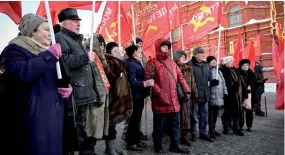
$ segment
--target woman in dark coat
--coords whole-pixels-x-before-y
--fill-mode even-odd
[[[222,65],[220,69],[224,77],[229,95],[228,96],[224,95],[224,106],[225,110],[223,115],[222,117],[222,121],[224,128],[223,134],[225,135],[228,134],[229,124],[232,119],[233,125],[233,132],[239,136],[243,136],[244,135],[241,131],[239,127],[239,119],[243,119],[242,107],[243,101],[244,96],[246,92],[245,84],[244,84],[243,80],[238,71],[233,65],[234,58],[231,56],[227,56],[229,57],[223,57],[222,60]]]
[[[5,83],[4,88],[6,108],[10,111],[7,120],[9,125],[5,125],[9,139],[4,142],[8,145],[6,149],[14,148],[10,154],[33,155],[62,155],[62,143],[63,121],[63,98],[67,98],[71,94],[72,88],[58,88],[58,82],[56,72],[56,63],[59,59],[55,58],[61,56],[61,49],[59,44],[56,44],[49,47],[51,41],[49,29],[47,21],[45,18],[32,14],[27,14],[21,18],[19,28],[21,35],[13,39],[4,50]],[[12,141],[11,144],[7,141]]]
[[[257,103],[256,100],[256,95],[257,81],[254,72],[249,68],[250,64],[250,60],[246,59],[244,59],[239,62],[239,66],[238,70],[244,81],[246,85],[247,91],[246,91],[249,98],[248,102],[245,102],[244,100],[243,109],[244,113],[245,111],[246,119],[247,131],[251,132],[252,131],[253,115],[253,107],[255,107]],[[240,119],[240,128],[242,129],[244,125],[244,119]]]
[[[192,110],[193,110],[194,99],[198,97],[198,91],[196,86],[195,79],[192,67],[185,64],[189,61],[185,58],[187,58],[187,55],[181,50],[179,50],[175,52],[175,57],[174,59],[177,65],[181,70],[184,77],[190,89],[192,99],[190,100],[186,103],[182,101],[180,101],[181,103],[180,118],[181,118],[180,122],[181,126],[181,143],[186,145],[189,146],[191,145],[190,141],[191,137],[191,118],[194,119],[195,119],[193,115],[191,114],[193,114]]]
[[[139,125],[141,120],[143,108],[144,108],[144,100],[148,95],[148,91],[147,87],[150,87],[154,85],[154,80],[152,79],[145,81],[144,80],[144,69],[142,65],[142,49],[137,47],[136,45],[132,45],[128,47],[125,50],[128,56],[126,70],[128,77],[129,85],[130,83],[133,99],[133,112],[130,118],[127,134],[127,149],[136,150],[143,150],[146,145],[146,144],[140,141],[140,134]]]

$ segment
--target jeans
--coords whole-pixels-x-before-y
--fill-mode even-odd
[[[130,144],[138,144],[136,143],[140,142],[140,123],[142,115],[142,113],[144,106],[144,100],[137,100],[133,102],[133,111],[131,116],[129,120],[129,122],[127,134],[127,143]]]
[[[170,127],[170,140],[171,138],[170,144],[170,148],[177,148],[179,147],[180,137],[180,113],[178,112],[174,113],[166,113],[168,114],[162,113],[154,113],[153,120],[153,131],[152,135],[155,149],[156,148],[162,148],[161,144],[163,133],[164,122],[166,121],[169,123]]]
[[[196,125],[198,122],[195,120],[199,120],[199,130],[200,135],[202,135],[207,136],[208,134],[207,130],[208,120],[208,104],[207,102],[201,103],[203,102],[194,102],[193,106],[194,108],[193,112],[193,116],[191,122],[192,133],[196,134]],[[196,118],[198,119],[195,119]]]

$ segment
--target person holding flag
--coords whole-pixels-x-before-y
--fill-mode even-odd
[[[5,83],[3,87],[5,104],[1,107],[8,110],[5,119],[6,122],[1,122],[6,124],[4,133],[8,136],[8,140],[4,135],[5,147],[11,153],[11,147],[18,146],[13,150],[13,154],[30,155],[62,155],[63,120],[64,108],[63,100],[69,97],[73,89],[69,84],[68,88],[59,88],[59,82],[57,78],[56,68],[57,58],[61,56],[61,46],[58,44],[51,45],[51,36],[47,19],[31,13],[23,16],[19,25],[20,35],[13,39],[3,51],[3,56],[5,72],[3,74]]]

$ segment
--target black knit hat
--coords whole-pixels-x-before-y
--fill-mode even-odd
[[[171,47],[171,42],[167,40],[165,41],[164,41],[160,44],[160,48],[161,47],[165,45],[168,46],[169,50]]]
[[[241,68],[243,64],[247,63],[248,64],[250,65],[251,61],[250,63],[250,60],[246,59],[242,59],[239,63],[239,67]]]
[[[137,50],[138,50],[138,46],[134,45],[130,45],[132,46],[129,46],[125,49],[126,53],[128,56],[129,57],[133,57],[134,52]]]
[[[216,60],[217,61],[215,57],[213,56],[209,56],[206,58],[206,62],[209,64],[212,60]]]
[[[178,61],[184,54],[185,58],[187,56],[184,52],[183,50],[178,50],[175,52],[174,59],[174,60]]]
[[[111,54],[111,50],[115,47],[118,47],[118,44],[114,42],[109,42],[106,46],[106,52],[110,54]]]

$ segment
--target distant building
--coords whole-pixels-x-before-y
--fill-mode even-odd
[[[260,62],[265,68],[265,76],[270,77],[269,82],[275,82],[276,79],[272,69],[272,36],[276,34],[276,21],[280,22],[283,32],[284,26],[284,1],[248,1],[247,3],[244,1],[223,1],[223,13],[221,37],[221,41],[220,56],[233,55],[235,43],[238,37],[238,33],[242,27],[243,48],[244,47],[249,44],[251,39],[260,33],[261,41],[261,53],[257,54],[256,60]],[[147,20],[151,14],[151,10],[155,8],[153,4],[158,3],[154,1],[141,1],[134,4],[136,33],[139,37],[143,32],[142,28],[147,24]],[[185,46],[185,48],[191,51],[197,46],[202,46],[206,49],[207,55],[215,55],[216,53],[218,41],[218,30],[214,30],[202,39]],[[181,1],[181,16],[182,24],[186,23],[191,20],[192,16],[195,12],[202,2],[198,1]],[[174,51],[178,49],[177,42],[181,36],[180,28],[179,28],[172,31],[172,38]]]

